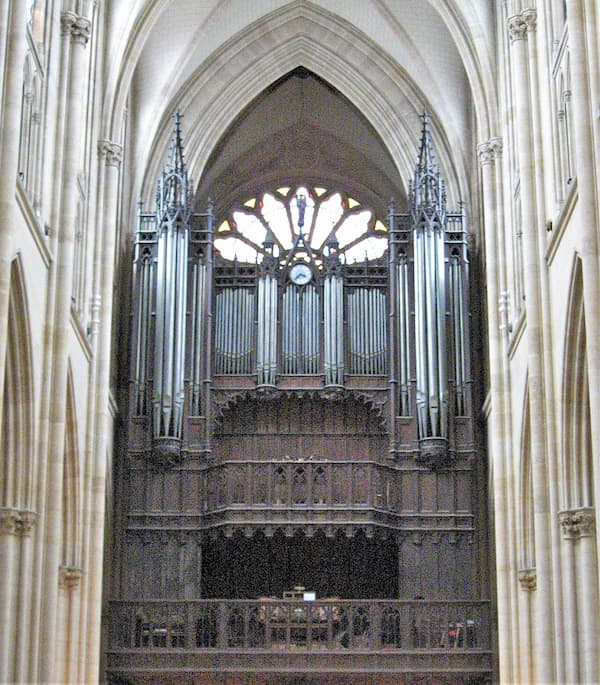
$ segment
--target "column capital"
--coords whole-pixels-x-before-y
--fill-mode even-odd
[[[518,579],[519,583],[524,590],[529,591],[535,591],[537,588],[537,574],[535,568],[529,568],[527,569],[520,569],[518,572]]]
[[[520,40],[525,40],[527,37],[528,25],[521,13],[508,18],[507,27],[510,41],[513,43]]]
[[[83,16],[70,11],[63,11],[61,14],[61,24],[63,35],[68,35],[70,34],[72,42],[84,45],[89,41],[91,30],[91,24],[90,20]]]
[[[575,509],[567,510],[559,512],[559,520],[563,533],[564,539],[577,539],[595,535],[595,509],[587,506]]]
[[[537,10],[534,8],[527,8],[522,11],[521,15],[527,26],[527,31],[533,33],[537,30]]]
[[[17,528],[17,532],[21,535],[26,537],[30,535],[36,522],[37,516],[36,512],[31,511],[27,510],[23,510],[19,512],[19,519]]]
[[[20,512],[18,510],[10,508],[0,508],[0,535],[18,535],[18,529],[20,516]]]
[[[106,139],[103,139],[98,142],[98,153],[101,158],[104,158],[107,166],[114,166],[119,167],[122,160],[122,152],[123,150],[122,145],[118,144]]]
[[[60,566],[59,571],[59,587],[63,587],[68,590],[71,589],[76,588],[79,584],[83,574],[82,570],[77,567]]]
[[[495,158],[495,152],[489,140],[477,145],[477,152],[479,159],[480,166],[490,165],[494,164]]]
[[[503,150],[503,139],[498,136],[494,136],[489,139],[489,144],[493,151],[496,158],[501,157]]]

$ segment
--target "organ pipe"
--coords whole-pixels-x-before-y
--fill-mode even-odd
[[[323,297],[324,301],[324,368],[326,385],[343,385],[343,376],[344,372],[343,355],[343,279],[335,273],[328,274],[324,281]]]
[[[256,353],[257,381],[258,385],[274,385],[276,376],[277,326],[277,282],[273,273],[266,273],[259,278],[258,285],[257,305],[258,309],[257,322],[257,348]]]
[[[205,331],[206,317],[206,267],[203,256],[199,256],[195,261],[192,268],[192,286],[193,308],[192,331],[192,356],[191,379],[191,415],[200,415],[202,411],[202,390],[203,356],[206,352],[205,345],[206,335]]]
[[[178,457],[182,433],[184,402],[184,384],[187,295],[188,247],[190,230],[189,222],[191,215],[191,191],[183,156],[179,113],[175,118],[175,128],[169,161],[158,183],[156,220],[158,225],[156,269],[155,324],[153,393],[153,429],[155,458],[162,462],[170,463]]]
[[[399,377],[399,411],[402,416],[410,416],[410,348],[409,325],[410,310],[409,299],[409,284],[408,263],[405,255],[401,255],[396,270],[396,297],[398,337]]]
[[[446,329],[445,227],[446,223],[445,190],[439,173],[434,163],[430,133],[428,129],[428,116],[424,113],[420,153],[410,193],[410,200],[413,225],[416,378],[418,430],[423,449],[445,452],[445,446],[440,442],[436,443],[435,439],[446,439],[448,418],[446,352],[447,348]]]
[[[453,339],[454,357],[454,383],[455,413],[460,416],[465,415],[466,411],[465,395],[466,371],[465,346],[465,318],[463,302],[463,272],[460,257],[453,255],[450,261],[450,284]]]

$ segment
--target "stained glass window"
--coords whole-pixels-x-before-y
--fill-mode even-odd
[[[383,255],[387,248],[387,230],[383,223],[377,219],[373,210],[342,191],[306,185],[294,187],[280,187],[244,201],[233,209],[225,220],[218,226],[215,247],[223,258],[246,263],[261,262],[266,254],[271,254],[284,263],[293,249],[295,256],[314,262],[318,269],[329,249],[336,249],[341,261],[351,264],[377,259]]]

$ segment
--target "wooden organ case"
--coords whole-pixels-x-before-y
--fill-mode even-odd
[[[391,207],[386,225],[368,219],[365,240],[376,241],[380,255],[349,260],[343,250],[353,241],[334,231],[315,240],[315,215],[333,195],[321,187],[277,190],[290,226],[288,239],[277,234],[264,216],[263,200],[248,202],[241,211],[253,216],[261,236],[255,260],[226,255],[221,241],[235,237],[241,254],[248,239],[234,219],[215,223],[211,209],[196,214],[184,160],[177,116],[170,161],[159,180],[156,211],[140,210],[133,263],[130,366],[126,430],[116,462],[112,597],[108,631],[130,647],[201,646],[197,619],[184,641],[185,620],[169,626],[166,617],[152,619],[152,606],[208,600],[273,600],[300,586],[329,601],[392,600],[446,607],[441,634],[418,646],[441,647],[453,619],[444,602],[474,603],[480,630],[489,617],[486,468],[476,437],[473,403],[467,242],[464,211],[447,211],[444,186],[433,158],[431,135],[424,115],[419,155],[405,213]],[[338,193],[344,215],[360,214],[359,202]],[[224,628],[217,618],[207,646],[219,646],[219,630],[227,632],[231,615]],[[466,613],[459,626],[476,625]],[[265,604],[253,614],[259,623]],[[340,227],[343,219],[334,217],[330,224]]]

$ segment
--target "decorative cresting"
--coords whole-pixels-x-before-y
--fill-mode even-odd
[[[188,323],[188,285],[191,281],[192,296],[190,333],[194,351],[191,361],[191,414],[199,415],[207,403],[207,367],[202,361],[207,338],[207,312],[211,294],[209,269],[212,234],[212,215],[210,207],[206,215],[192,213],[192,190],[184,160],[181,133],[181,116],[177,112],[169,160],[158,182],[155,213],[145,214],[140,203],[134,258],[134,291],[136,298],[134,313],[133,397],[134,415],[144,416],[148,411],[149,395],[151,391],[152,421],[152,460],[157,467],[167,467],[179,462],[183,429],[185,386],[185,354]]]
[[[422,117],[423,122],[418,160],[409,193],[409,214],[398,214],[390,206],[390,298],[393,303],[390,327],[394,334],[391,347],[391,420],[393,425],[396,417],[409,417],[415,406],[419,446],[418,461],[431,468],[448,467],[454,460],[454,452],[449,447],[449,417],[465,417],[468,413],[468,387],[469,383],[467,301],[468,265],[464,210],[447,212],[445,186],[435,162],[428,116],[426,111]],[[491,162],[493,152],[486,147],[484,153]],[[396,448],[392,437],[392,452]]]

